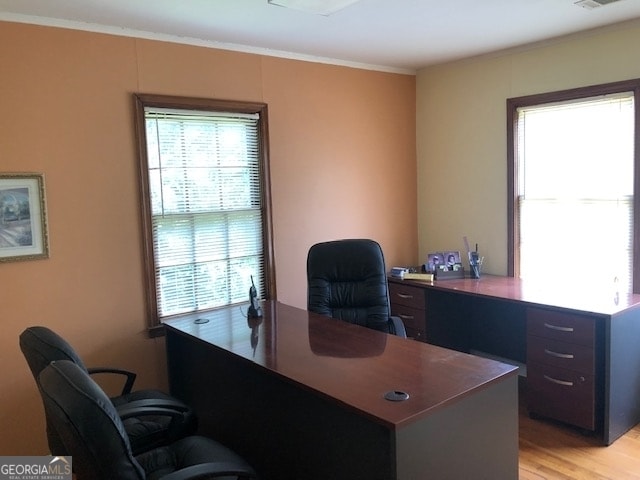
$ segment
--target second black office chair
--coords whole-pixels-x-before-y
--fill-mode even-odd
[[[72,361],[89,374],[103,373],[121,375],[127,378],[120,394],[110,399],[117,410],[126,410],[129,416],[123,422],[131,443],[132,451],[136,454],[171,442],[195,432],[197,426],[196,415],[191,408],[182,402],[159,390],[145,390],[131,391],[137,374],[125,370],[112,368],[87,368],[72,346],[64,339],[47,327],[39,326],[32,326],[23,331],[19,339],[20,346],[35,380],[52,361],[65,360]],[[47,439],[52,455],[68,455],[61,444],[57,433],[47,418]],[[161,415],[144,413],[149,406],[163,409],[165,413]],[[135,415],[136,409],[140,411],[140,415]]]
[[[390,306],[386,270],[382,249],[377,242],[367,239],[346,239],[315,244],[309,249],[307,261],[308,297],[307,307],[310,311],[402,337],[406,337],[406,331],[401,319],[390,315]]]
[[[244,459],[223,445],[209,438],[200,436],[189,436],[165,446],[150,450],[137,456],[133,454],[119,414],[101,389],[81,367],[67,359],[50,363],[38,376],[37,382],[47,416],[60,435],[60,439],[72,461],[77,480],[191,480],[209,478],[240,479],[245,480],[257,478],[255,471]],[[146,407],[153,414],[158,408]]]

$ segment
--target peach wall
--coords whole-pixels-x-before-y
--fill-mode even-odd
[[[415,77],[377,72],[161,42],[12,23],[0,23],[0,172],[43,171],[46,180],[51,259],[0,264],[0,299],[3,334],[0,339],[0,432],[0,455],[46,454],[42,408],[35,386],[18,347],[18,334],[29,325],[46,324],[63,335],[73,344],[89,365],[116,365],[139,372],[138,386],[167,388],[163,339],[147,339],[143,300],[141,243],[131,93],[140,92],[267,102],[269,106],[273,215],[278,299],[302,307],[306,304],[305,260],[308,247],[317,241],[348,237],[371,237],[380,241],[389,264],[414,263],[417,255],[417,217],[415,115]]]

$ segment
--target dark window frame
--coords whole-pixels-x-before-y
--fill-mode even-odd
[[[264,103],[148,94],[133,94],[138,158],[140,207],[141,211],[142,236],[146,313],[149,336],[154,337],[164,334],[164,328],[158,312],[154,252],[153,232],[150,195],[145,119],[145,107],[221,112],[234,112],[248,114],[259,114],[260,118],[258,125],[260,156],[260,184],[262,199],[263,238],[264,260],[263,299],[276,299],[276,286],[271,205],[268,130],[268,106]]]

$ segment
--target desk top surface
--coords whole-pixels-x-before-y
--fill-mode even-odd
[[[165,325],[172,331],[186,335],[235,355],[306,389],[351,408],[391,428],[400,427],[517,373],[517,368],[506,364],[383,333],[319,315],[274,301],[263,302],[264,317],[256,321],[248,321],[246,317],[247,305],[237,306],[167,321]],[[409,399],[404,401],[388,401],[383,395],[390,391],[402,391],[409,394]],[[204,319],[207,323],[195,323],[196,319]]]
[[[393,279],[391,281],[433,289],[473,295],[484,297],[490,297],[538,305],[565,309],[608,316],[612,316],[633,308],[640,308],[640,294],[629,294],[614,291],[614,287],[606,289],[599,285],[580,283],[570,277],[563,278],[556,281],[539,282],[527,281],[512,277],[485,275],[478,279],[451,279],[429,282]]]

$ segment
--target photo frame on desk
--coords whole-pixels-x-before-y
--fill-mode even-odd
[[[427,256],[427,263],[424,265],[426,272],[434,274],[436,279],[447,279],[464,278],[464,268],[461,261],[460,251],[448,250],[450,251],[437,252],[429,253]]]
[[[428,273],[435,272],[440,269],[440,267],[445,265],[444,254],[443,252],[435,252],[427,254],[427,262],[425,268]]]
[[[0,173],[0,262],[6,262],[49,258],[49,251],[44,182],[44,175],[40,173]]]
[[[425,265],[425,271],[434,273],[443,272],[462,271],[463,269],[460,252],[458,251],[446,251],[442,252],[435,252],[427,254],[427,262]]]
[[[448,251],[444,252],[444,256],[445,264],[449,270],[458,271],[462,265],[460,251]]]

